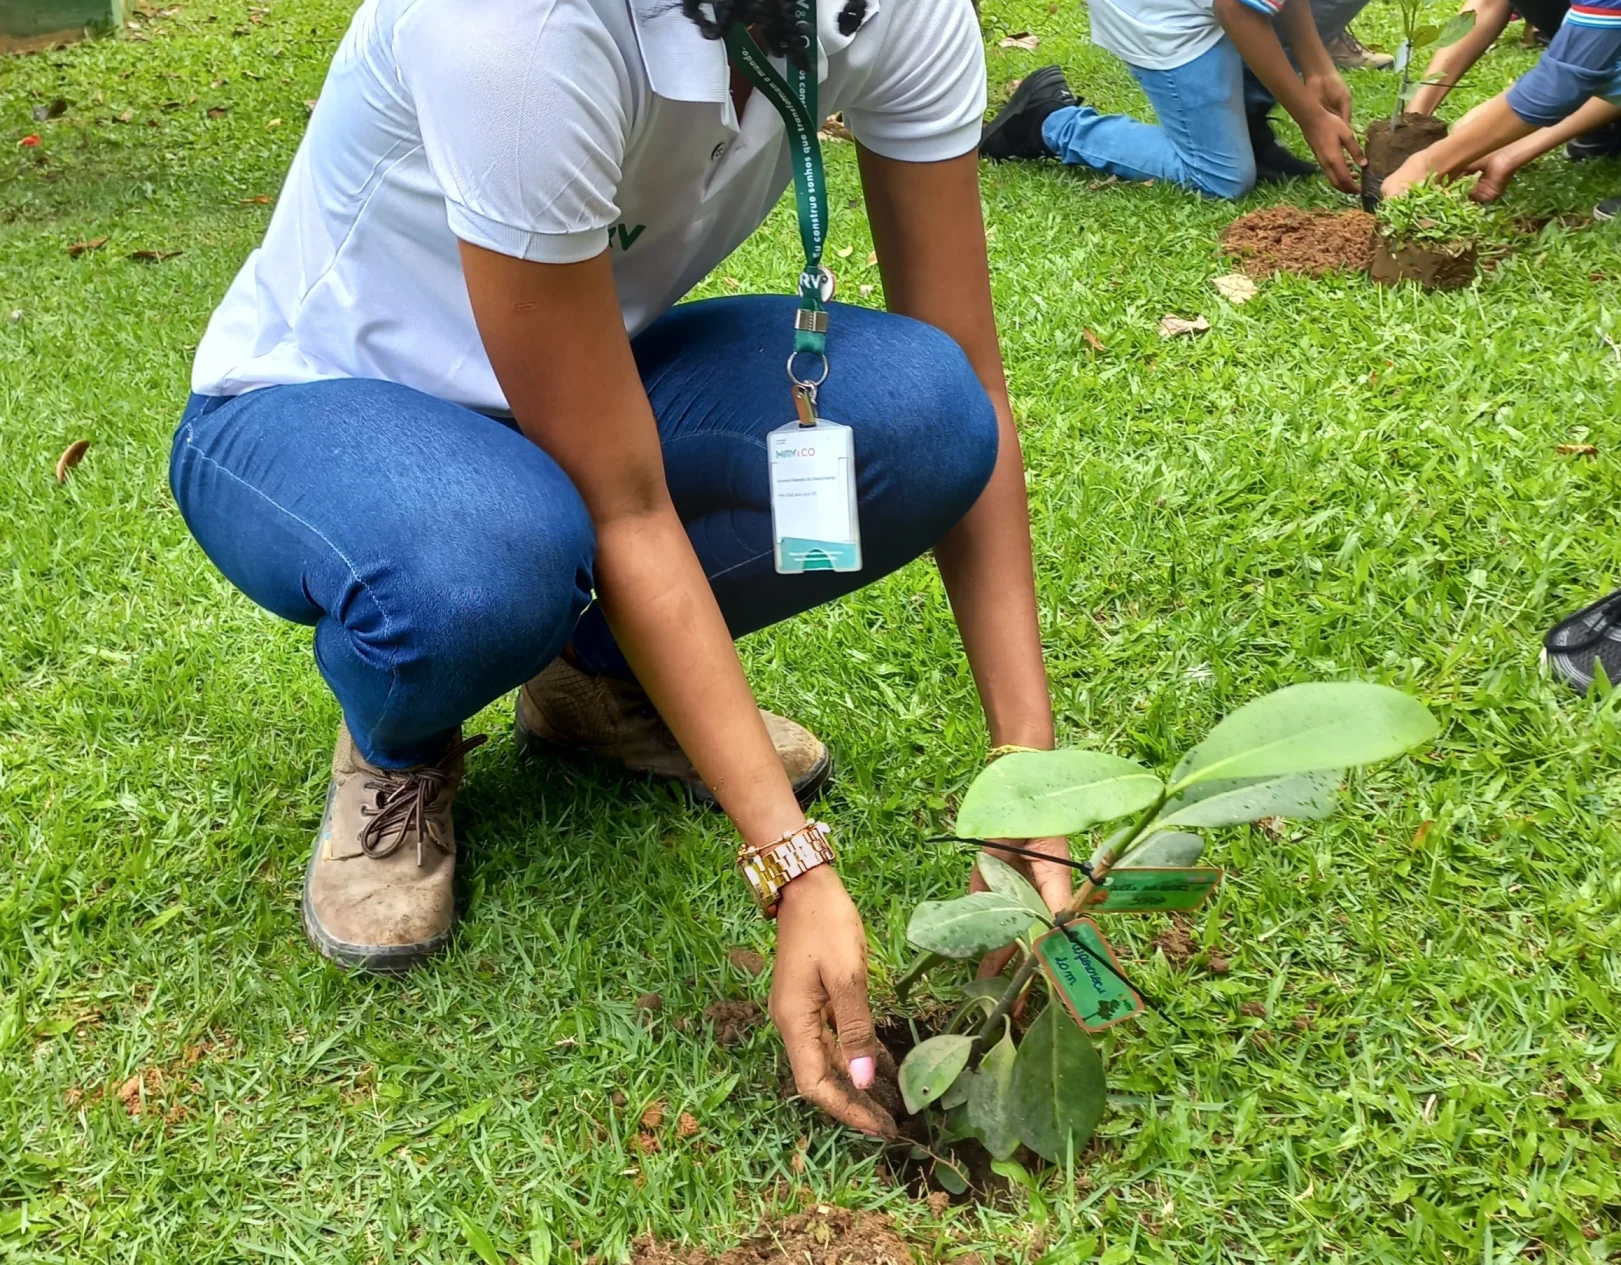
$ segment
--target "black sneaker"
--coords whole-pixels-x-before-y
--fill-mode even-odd
[[[1621,197],[1604,200],[1595,206],[1593,213],[1594,219],[1598,221],[1611,221],[1621,215]]]
[[[1567,142],[1566,153],[1571,162],[1580,162],[1595,158],[1608,158],[1621,157],[1621,119],[1592,130]]]
[[[1069,87],[1059,66],[1047,66],[1028,75],[983,131],[979,152],[993,161],[1048,158],[1055,156],[1042,139],[1042,128],[1048,117],[1057,109],[1078,105],[1080,101]]]
[[[1252,109],[1247,112],[1248,129],[1256,166],[1256,178],[1258,183],[1280,182],[1312,176],[1321,170],[1316,163],[1300,158],[1287,149],[1274,135],[1269,117],[1270,105],[1262,109]]]
[[[1603,667],[1606,677],[1613,683],[1621,683],[1621,589],[1564,620],[1546,635],[1544,643],[1546,661],[1555,673],[1580,693],[1585,694],[1597,676],[1595,662]]]

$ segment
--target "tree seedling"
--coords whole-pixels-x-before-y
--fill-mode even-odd
[[[1432,175],[1412,185],[1401,198],[1382,199],[1376,212],[1378,231],[1394,245],[1420,244],[1432,249],[1473,245],[1484,229],[1487,218],[1484,208],[1468,196],[1474,180],[1447,183]]]
[[[934,1160],[934,1176],[944,1188],[960,1194],[967,1182],[949,1150],[966,1138],[980,1142],[1003,1171],[1021,1144],[1054,1164],[1081,1153],[1104,1112],[1104,1067],[1090,1035],[1141,1013],[1144,997],[1127,979],[1091,914],[1192,909],[1214,890],[1221,871],[1197,866],[1205,841],[1194,831],[1278,817],[1323,818],[1335,811],[1342,775],[1352,768],[1392,758],[1434,738],[1439,727],[1425,706],[1398,690],[1367,682],[1292,685],[1253,701],[1226,718],[1179,761],[1167,782],[1134,761],[1100,752],[1070,749],[1006,754],[976,777],[962,802],[953,839],[1018,849],[1012,841],[1072,835],[1127,818],[1098,846],[1068,907],[1054,915],[1020,872],[988,851],[977,862],[989,890],[950,900],[923,902],[911,914],[906,937],[926,953],[896,983],[901,1000],[921,974],[949,959],[974,959],[1015,941],[1023,954],[1010,978],[976,979],[960,987],[960,1004],[945,1032],[917,1043],[900,1065],[899,1084],[908,1112],[923,1113],[931,1145],[916,1154]],[[1011,1016],[1039,973],[1049,993],[1047,1003],[1019,1039]]]
[[[1403,38],[1395,56],[1394,68],[1400,77],[1398,91],[1390,120],[1392,128],[1397,126],[1408,104],[1424,81],[1411,79],[1411,68],[1414,56],[1421,50],[1446,47],[1460,40],[1474,28],[1476,16],[1472,11],[1458,13],[1442,25],[1420,22],[1425,0],[1398,0],[1398,8],[1401,19]]]

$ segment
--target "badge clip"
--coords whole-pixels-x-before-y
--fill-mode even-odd
[[[808,428],[816,426],[818,420],[815,409],[815,388],[812,384],[795,382],[793,389],[793,394],[799,426]]]

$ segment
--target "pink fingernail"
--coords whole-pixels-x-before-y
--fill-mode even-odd
[[[871,1057],[863,1056],[851,1060],[849,1067],[852,1080],[857,1088],[865,1090],[871,1086],[875,1077],[875,1060]]]

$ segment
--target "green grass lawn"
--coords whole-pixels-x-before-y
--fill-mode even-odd
[[[1582,701],[1538,673],[1538,638],[1554,619],[1621,582],[1621,364],[1600,335],[1621,339],[1621,228],[1552,226],[1513,237],[1509,219],[1580,211],[1621,189],[1621,164],[1546,161],[1511,189],[1496,231],[1515,248],[1472,289],[1437,297],[1348,278],[1271,280],[1241,309],[1217,296],[1215,238],[1236,211],[1169,188],[1116,185],[1050,165],[985,170],[984,193],[1012,393],[1024,426],[1047,643],[1061,738],[1165,767],[1227,709],[1289,681],[1361,676],[1419,694],[1445,725],[1435,748],[1353,780],[1341,816],[1284,832],[1221,831],[1211,853],[1234,873],[1193,930],[1232,970],[1176,969],[1149,946],[1160,919],[1115,923],[1124,956],[1164,1008],[1104,1039],[1113,1105],[1081,1171],[1047,1173],[1041,1200],[933,1213],[882,1178],[871,1145],[778,1098],[777,1044],[766,1030],[724,1050],[697,1016],[711,999],[764,995],[725,952],[772,943],[731,871],[728,826],[655,788],[516,760],[504,705],[477,720],[498,738],[475,759],[461,811],[467,915],[453,952],[404,982],[341,977],[305,947],[295,907],[337,717],[301,630],[235,594],[190,540],[166,488],[167,453],[202,324],[262,228],[349,9],[342,0],[188,0],[111,40],[0,63],[0,1257],[39,1261],[466,1261],[479,1228],[520,1261],[618,1260],[641,1232],[726,1245],[775,1197],[885,1208],[931,1260],[969,1251],[1022,1262],[1039,1231],[1053,1261],[1601,1261],[1621,1253],[1621,841],[1616,698]],[[924,562],[852,599],[746,641],[742,654],[762,698],[830,739],[841,775],[820,812],[838,825],[848,881],[869,920],[881,1006],[911,905],[964,882],[965,858],[925,846],[983,757],[985,737],[939,581]],[[1028,0],[989,0],[985,15],[993,98],[1034,66],[1060,59],[1089,100],[1144,109],[1124,69],[1086,43],[1084,14]],[[701,292],[781,288],[798,267],[793,221],[783,210]],[[833,227],[846,295],[878,282],[859,205]],[[1447,115],[1498,90],[1532,60],[1514,41],[1489,53]],[[1391,105],[1390,77],[1354,74],[1360,124]],[[1261,192],[1244,203],[1344,204],[1319,184]],[[656,1099],[668,1106],[658,1153],[635,1149],[639,1114]],[[1165,313],[1209,317],[1208,335],[1165,342],[1154,326]],[[859,193],[851,146],[828,153],[840,207]],[[51,476],[58,452],[80,437],[93,445],[65,488]],[[1359,33],[1393,46],[1393,8],[1378,0]],[[1039,51],[999,51],[997,38],[1029,29]],[[134,1076],[147,1097],[133,1115],[116,1093]],[[665,999],[651,1028],[634,1011],[647,991]],[[38,124],[30,111],[60,95],[69,112]],[[136,250],[183,251],[161,264],[129,260]]]

